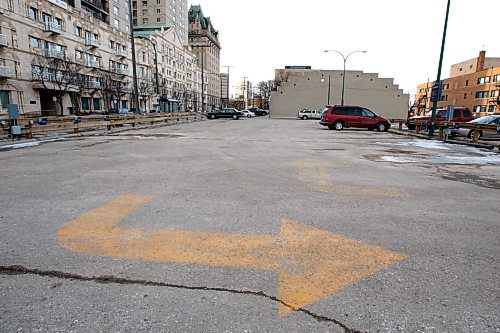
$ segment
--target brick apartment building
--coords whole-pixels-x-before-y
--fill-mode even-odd
[[[449,78],[442,80],[442,90],[438,107],[445,107],[449,105],[469,107],[477,118],[488,114],[500,114],[500,58],[486,58],[486,51],[481,51],[478,57],[451,66]],[[430,94],[432,82],[417,85],[416,104],[416,112],[419,116],[432,109],[432,102],[430,102]]]

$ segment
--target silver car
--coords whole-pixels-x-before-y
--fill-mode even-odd
[[[477,118],[467,123],[476,124],[488,124],[500,126],[500,115],[490,115],[478,118]],[[454,136],[465,136],[470,139],[473,135],[473,129],[467,128],[461,128],[457,129],[452,129],[451,134]],[[484,139],[493,138],[499,139],[500,135],[493,131],[488,131],[484,132],[480,130],[479,133],[479,137]]]

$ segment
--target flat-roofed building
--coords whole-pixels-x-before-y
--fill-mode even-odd
[[[450,77],[442,80],[442,88],[440,98],[438,102],[438,108],[442,108],[450,105],[466,107],[473,111],[475,118],[489,114],[500,114],[500,58],[486,58],[486,51],[481,51],[478,57],[452,65],[450,69]],[[417,85],[416,102],[416,114],[421,115],[431,110],[433,103],[430,101],[431,89],[433,82],[428,82]]]
[[[270,111],[272,117],[296,117],[297,111],[304,108],[309,109],[321,110],[327,105],[341,104],[343,71],[339,70],[326,70],[310,69],[310,67],[290,66],[290,68],[275,70],[275,78],[276,90],[271,93]],[[365,73],[361,71],[346,71],[344,94],[344,104],[364,106],[382,116],[393,119],[398,118],[406,118],[409,101],[409,95],[404,93],[390,78],[381,78],[375,73]]]

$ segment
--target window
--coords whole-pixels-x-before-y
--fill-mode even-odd
[[[467,97],[467,93],[465,93],[464,92],[463,99],[466,99]]]
[[[158,8],[156,11],[158,14],[161,13],[161,9]]]
[[[110,49],[114,49],[115,47],[115,42],[111,40],[109,42],[109,47]]]
[[[490,96],[493,97],[499,97],[499,90],[494,90],[493,92],[492,90]]]
[[[445,83],[447,84],[443,84],[442,89],[443,90],[449,90],[449,83]]]
[[[101,110],[100,105],[100,98],[93,98],[93,110]]]
[[[161,22],[161,18],[159,17],[157,17],[157,22]]]
[[[375,114],[371,111],[366,109],[362,109],[362,116],[369,117],[375,117]]]
[[[148,9],[142,9],[142,15],[148,15]]]
[[[480,91],[476,92],[475,98],[478,99],[483,98],[487,98],[488,96],[488,91]]]
[[[119,20],[118,19],[114,19],[113,24],[113,25],[115,28],[119,28]]]
[[[481,105],[479,106],[474,106],[474,112],[486,112],[486,105]]]
[[[35,8],[30,6],[28,10],[28,14],[29,18],[33,20],[37,20],[38,18],[38,10]]]
[[[82,106],[82,110],[90,110],[89,103],[89,99],[91,98],[87,97],[83,97],[81,98]]]
[[[6,108],[8,103],[9,104],[10,104],[9,91],[5,90],[0,90],[0,102],[2,107]]]
[[[477,84],[479,85],[481,84],[485,84],[490,82],[490,77],[488,76],[486,77],[484,77],[478,78]]]
[[[490,105],[488,109],[488,112],[493,113],[495,110],[495,105]],[[498,122],[500,119],[499,117],[497,120],[497,125],[498,123]]]
[[[148,18],[143,18],[142,22],[143,24],[147,24],[148,22]]]
[[[41,47],[40,42],[41,41],[37,38],[35,37],[31,37],[30,35],[30,43],[33,48],[39,48]]]
[[[465,86],[469,86],[469,80],[466,80]]]
[[[117,6],[113,6],[113,14],[115,15],[119,15],[119,8]]]
[[[493,76],[493,82],[500,82],[500,74],[497,74]]]
[[[82,37],[83,32],[81,27],[76,27],[75,30],[75,35],[79,37]]]

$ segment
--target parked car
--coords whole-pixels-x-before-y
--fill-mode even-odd
[[[252,112],[257,116],[264,116],[268,114],[268,111],[257,108],[249,108],[248,111]]]
[[[248,110],[244,110],[242,111],[245,117],[246,116],[248,118],[255,117],[256,115],[255,113]]]
[[[313,110],[309,109],[302,109],[297,112],[297,118],[304,120],[311,119],[321,119],[321,115],[322,111]]]
[[[454,109],[453,116],[451,121],[456,122],[468,122],[474,119],[471,111],[465,107],[455,107]],[[431,112],[429,115],[422,116],[418,116],[410,117],[406,123],[406,126],[411,130],[415,130],[415,124],[410,124],[410,121],[414,120],[417,121],[425,121],[430,122],[432,118]],[[439,122],[440,121],[447,121],[447,108],[438,108],[436,114],[435,121]],[[427,130],[427,125],[420,128],[423,132]]]
[[[370,130],[376,129],[380,132],[387,131],[391,125],[389,121],[385,118],[376,114],[372,111],[366,108],[359,106],[343,106],[336,105],[332,106],[328,106],[325,110],[322,111],[322,116],[320,122],[321,125],[326,126],[330,129],[342,130],[344,128],[354,127],[359,128],[366,128]]]
[[[244,116],[244,113],[234,108],[223,108],[221,109],[217,109],[210,111],[206,113],[206,117],[209,119],[226,118],[231,118],[235,120],[239,119],[239,117]]]
[[[477,118],[467,123],[470,124],[487,124],[500,126],[500,115],[489,115],[483,117]],[[452,136],[464,136],[470,139],[473,135],[473,129],[467,128],[454,128],[450,131]],[[479,138],[500,138],[500,135],[495,132],[489,131],[484,132],[479,129]]]

